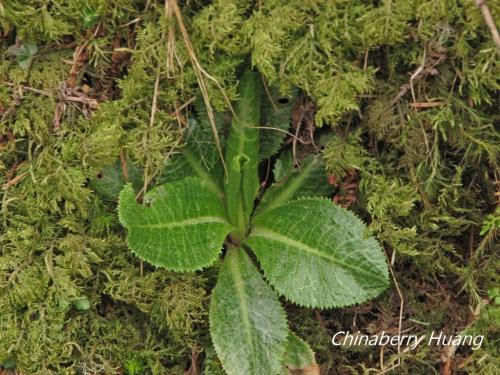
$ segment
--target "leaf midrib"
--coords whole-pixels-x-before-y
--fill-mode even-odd
[[[240,310],[245,333],[245,337],[247,344],[246,346],[251,353],[255,352],[254,351],[252,338],[251,325],[248,308],[248,303],[245,292],[245,284],[241,276],[240,268],[238,262],[238,257],[237,251],[244,251],[242,248],[237,250],[230,250],[235,252],[229,255],[229,265],[231,273],[233,277],[234,285],[239,303]]]
[[[190,151],[186,149],[182,152],[186,160],[191,167],[200,178],[205,181],[210,189],[220,196],[223,196],[223,192],[217,184],[213,179],[211,175],[198,163],[193,155]]]
[[[318,161],[315,157],[314,160],[305,167],[299,175],[294,178],[292,177],[289,185],[283,189],[283,191],[276,196],[269,205],[262,210],[259,214],[268,211],[281,205],[293,196],[293,195],[300,187],[302,183],[309,175],[309,174]]]
[[[329,254],[324,253],[308,245],[271,230],[265,228],[259,227],[254,227],[249,237],[262,237],[271,240],[284,243],[291,246],[299,249],[303,251],[328,260],[337,265],[342,266],[349,269],[358,271],[359,273],[368,275],[381,281],[385,282],[385,280],[375,273],[366,270],[358,267],[350,263],[346,263],[334,257]]]
[[[212,216],[199,216],[201,217],[191,218],[179,221],[163,223],[150,224],[134,225],[134,227],[139,228],[174,228],[195,225],[209,223],[218,223],[229,224],[226,219],[222,217]]]

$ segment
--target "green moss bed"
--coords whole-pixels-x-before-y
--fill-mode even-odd
[[[323,154],[335,202],[348,207],[365,221],[384,247],[393,272],[391,287],[380,297],[359,306],[319,311],[284,303],[291,326],[314,349],[322,374],[498,374],[500,363],[500,299],[498,237],[500,225],[500,55],[481,9],[471,0],[262,0],[168,1],[152,0],[0,0],[0,374],[224,374],[208,335],[208,294],[214,286],[217,266],[196,273],[178,274],[143,263],[128,250],[125,231],[118,221],[116,196],[126,180],[142,188],[154,187],[169,166],[169,158],[183,146],[183,130],[190,122],[201,79],[215,111],[230,114],[228,101],[235,101],[239,67],[247,62],[260,72],[267,88],[296,97],[285,146],[292,148],[295,140],[324,145]],[[435,332],[482,334],[486,339],[479,350],[420,345],[416,350],[398,353],[396,347],[331,346],[332,335],[339,330],[423,334]],[[492,20],[500,25],[500,1],[486,1]]]

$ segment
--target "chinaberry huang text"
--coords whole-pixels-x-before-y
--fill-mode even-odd
[[[480,348],[484,339],[484,335],[465,335],[459,334],[453,335],[449,335],[442,332],[432,332],[426,335],[414,335],[408,334],[394,335],[390,335],[383,331],[379,334],[375,335],[368,335],[360,333],[360,331],[355,332],[345,331],[339,331],[332,336],[332,344],[336,346],[392,346],[409,347],[412,351],[420,345],[455,346],[470,346],[472,350],[476,350]]]

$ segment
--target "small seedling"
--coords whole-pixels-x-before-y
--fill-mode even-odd
[[[136,193],[130,183],[121,191],[119,201],[119,219],[128,230],[128,243],[133,253],[153,265],[180,272],[200,270],[213,264],[224,253],[216,285],[212,292],[209,315],[211,336],[217,353],[227,374],[263,375],[287,373],[297,366],[314,366],[314,356],[306,343],[289,330],[285,313],[278,296],[305,307],[328,308],[345,306],[363,302],[381,293],[388,286],[388,271],[385,257],[377,241],[368,235],[365,225],[352,213],[332,203],[329,199],[318,197],[328,185],[320,156],[312,154],[304,160],[298,170],[288,152],[278,160],[275,183],[264,192],[260,192],[259,165],[262,158],[274,153],[281,143],[283,132],[260,130],[261,116],[269,107],[261,109],[262,97],[261,79],[258,74],[248,70],[243,73],[239,85],[239,99],[235,105],[235,113],[225,145],[226,174],[210,135],[210,126],[203,126],[203,121],[191,125],[183,153],[174,158],[164,177],[166,183],[155,187],[144,196],[143,205],[136,202]]]
[[[100,9],[95,9],[89,6],[85,6],[82,11],[81,14],[82,21],[85,28],[89,28],[95,25],[99,19],[100,15],[100,13],[99,15]]]
[[[34,58],[38,51],[36,44],[30,43],[24,43],[19,46],[13,45],[8,48],[8,52],[12,55],[15,56],[19,66],[23,69],[29,69],[32,63],[33,58]]]
[[[144,365],[142,360],[139,356],[135,355],[133,355],[133,356],[126,360],[124,365],[125,369],[125,373],[128,375],[139,375],[144,374]]]

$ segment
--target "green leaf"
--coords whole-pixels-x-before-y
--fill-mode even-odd
[[[388,286],[388,271],[385,257],[375,238],[366,236],[366,227],[355,215],[325,199],[315,198],[306,198],[287,203],[273,210],[263,213],[254,220],[252,232],[246,242],[255,253],[267,278],[277,291],[293,302],[303,306],[324,308],[345,306],[363,302],[380,294]]]
[[[280,370],[288,333],[286,318],[284,311],[279,302],[276,294],[267,284],[249,258],[243,249],[230,248],[219,273],[217,284],[212,293],[210,308],[210,329],[214,346],[225,370],[230,375],[271,375],[278,374]]]
[[[302,162],[300,167],[294,167],[293,162],[293,157],[291,152],[287,152],[281,158],[276,161],[275,172],[275,176],[278,181],[269,188],[264,195],[256,211],[259,213],[273,209],[293,199],[308,196],[326,196],[333,193],[334,189],[328,182],[322,159],[319,155],[310,155]]]
[[[129,181],[137,192],[142,188],[142,171],[130,161],[127,158],[126,166],[127,180],[124,175],[124,170],[119,159],[114,165],[104,168],[104,170],[89,181],[89,187],[94,190],[103,197],[110,200],[115,200],[118,196],[124,185]]]
[[[71,303],[70,301],[64,298],[60,297],[57,299],[57,303],[58,307],[62,310],[65,310],[70,307]]]
[[[9,357],[9,358],[6,359],[1,361],[0,363],[0,367],[7,370],[14,370],[16,367],[16,363],[14,359]]]
[[[314,353],[306,342],[290,331],[289,334],[286,346],[286,351],[283,363],[282,375],[300,374],[305,375],[319,375],[319,369],[315,359]]]
[[[275,89],[269,89],[270,93],[263,93],[262,106],[262,126],[268,129],[261,129],[260,134],[260,160],[268,158],[274,155],[280,148],[286,135],[286,131],[290,128],[293,107],[296,100],[298,91],[294,90],[291,95],[282,95]]]
[[[126,359],[124,365],[126,372],[127,375],[140,375],[145,373],[145,366],[141,357],[136,354],[135,354],[130,358]]]
[[[77,310],[82,311],[89,310],[91,306],[88,298],[84,296],[85,297],[76,298],[72,300],[72,304],[74,305]]]
[[[243,74],[240,80],[239,87],[239,99],[235,106],[235,116],[232,121],[231,128],[228,139],[225,158],[227,166],[232,164],[235,160],[239,160],[243,155],[249,159],[244,168],[239,171],[229,167],[226,188],[226,192],[233,188],[228,186],[229,182],[238,180],[238,178],[233,178],[232,174],[241,173],[241,182],[242,188],[240,192],[245,210],[244,215],[247,222],[253,208],[254,201],[259,189],[258,169],[259,153],[259,132],[258,127],[260,123],[261,79],[258,73],[247,70]]]
[[[119,216],[121,223],[129,230],[128,243],[132,251],[139,257],[154,265],[177,271],[197,270],[210,265],[216,260],[221,251],[224,240],[232,227],[227,220],[224,207],[217,194],[210,189],[206,182],[194,177],[190,177],[180,181],[159,186],[150,191],[144,198],[149,207],[138,204],[135,199],[135,193],[129,183],[120,194],[119,207]]]
[[[94,9],[90,6],[86,6],[82,11],[81,16],[83,23],[84,27],[89,28],[95,25],[100,17],[99,13],[99,9]]]
[[[181,151],[170,158],[165,170],[159,180],[162,183],[177,181],[188,177],[197,176],[206,181],[211,189],[222,195],[222,190],[223,170],[219,153],[214,138],[210,122],[202,99],[198,98],[195,103],[195,109],[197,113],[197,119],[190,119],[188,128],[186,132],[186,144],[182,147]],[[221,113],[214,113],[215,123],[219,134],[222,134],[224,125]],[[224,148],[224,137],[220,136],[220,140]]]
[[[251,211],[252,207],[245,207],[245,203],[243,199],[243,193],[245,186],[245,181],[242,179],[246,176],[244,172],[248,165],[249,159],[244,155],[239,155],[233,160],[229,166],[229,180],[226,186],[226,202],[229,221],[238,228],[238,232],[237,236],[240,240],[244,237],[247,231],[247,218],[244,213]]]
[[[16,59],[20,67],[24,69],[28,69],[31,65],[33,57],[35,56],[38,51],[38,47],[33,43],[25,43],[18,47],[13,45],[8,48],[8,52],[16,57]]]

